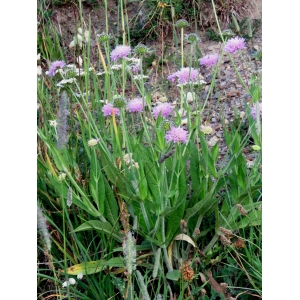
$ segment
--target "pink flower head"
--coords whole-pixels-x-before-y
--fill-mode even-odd
[[[120,58],[124,58],[128,56],[129,55],[131,51],[131,47],[130,46],[122,45],[118,45],[111,53],[111,60],[114,61],[115,61]]]
[[[140,64],[138,63],[136,64],[132,64],[134,65],[130,66],[130,68],[132,72],[132,73],[136,74],[136,73],[140,72]]]
[[[190,81],[192,82],[197,80],[198,79],[199,71],[193,68],[185,67],[187,68],[182,68],[178,71],[174,73],[167,77],[167,79],[174,83],[176,77],[177,77],[179,84],[184,84],[189,82]]]
[[[170,75],[166,78],[173,83],[174,83],[174,80],[175,82],[177,75],[176,77],[176,73],[174,73]]]
[[[134,98],[133,100],[129,101],[128,105],[127,103],[127,109],[128,107],[129,112],[142,112],[143,110],[144,102],[142,98]]]
[[[102,107],[103,116],[111,116],[114,109],[114,114],[116,115],[120,115],[120,112],[118,108],[114,108],[112,104],[110,103],[106,104]]]
[[[51,63],[48,73],[48,76],[53,77],[55,74],[57,68],[62,68],[67,64],[63,61],[55,61]]]
[[[207,67],[208,68],[209,68],[217,64],[219,57],[219,55],[217,54],[213,54],[211,55],[207,55],[203,57],[199,60],[201,66],[202,65],[203,65]]]
[[[182,128],[178,127],[177,128],[173,126],[174,127],[171,127],[170,131],[168,131],[165,135],[166,140],[167,138],[168,143],[173,142],[179,142],[186,143],[188,138],[188,132]]]
[[[254,120],[256,120],[256,104],[254,104],[251,109],[251,113],[250,111],[252,117],[253,117]],[[262,117],[262,103],[259,104],[260,110],[260,117]]]
[[[224,49],[225,52],[230,52],[228,53],[234,54],[239,50],[245,49],[246,48],[245,43],[245,39],[243,38],[236,37],[228,40],[227,41],[225,46]]]
[[[161,112],[161,116],[164,117],[168,116],[170,113],[171,115],[171,113],[173,109],[170,103],[162,103],[160,104],[155,107],[154,107],[153,111],[153,115],[156,119]]]

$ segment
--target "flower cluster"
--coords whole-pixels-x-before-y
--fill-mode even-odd
[[[120,110],[118,108],[112,107],[114,106],[110,103],[106,104],[102,107],[103,116],[111,116],[113,113],[113,111],[115,115],[120,115]]]
[[[168,143],[173,142],[177,143],[178,142],[186,143],[188,139],[188,132],[182,128],[180,127],[171,127],[170,131],[168,131],[165,135],[166,140],[167,138]]]
[[[75,285],[76,284],[76,280],[73,278],[69,278],[68,281],[63,282],[62,287],[63,288],[64,288],[70,285]]]
[[[128,169],[131,169],[131,167],[135,167],[133,168],[139,169],[139,167],[138,162],[135,162],[133,158],[132,160],[132,153],[127,154],[123,155],[123,161],[124,161],[126,165],[130,165]]]
[[[138,73],[140,70],[140,59],[134,58],[129,58],[131,59],[126,59],[132,63],[126,68],[129,70],[134,74]]]
[[[217,54],[210,54],[212,55],[207,55],[203,57],[199,60],[200,65],[203,65],[207,67],[208,68],[209,68],[216,65],[217,64],[219,59],[219,55]]]
[[[73,39],[71,43],[69,44],[69,48],[72,48],[77,45],[82,49],[83,43],[88,43],[89,39],[89,34],[90,34],[88,30],[86,30],[83,34],[83,32],[82,28],[78,28],[77,33],[77,34]]]
[[[178,71],[168,76],[167,79],[173,83],[175,82],[176,78],[177,78],[179,83],[181,84],[185,84],[190,82],[194,82],[198,80],[199,73],[197,69],[186,67],[184,68],[182,68]]]
[[[124,58],[128,57],[128,56],[131,52],[131,48],[130,46],[122,45],[118,45],[111,53],[111,60],[114,61],[115,61],[120,58]]]
[[[56,70],[59,68],[62,68],[66,66],[66,63],[63,61],[55,61],[51,63],[49,70],[47,74],[48,74],[48,76],[52,77],[56,74]]]
[[[101,139],[90,139],[88,142],[88,146],[91,147],[95,147],[93,146],[97,145],[100,140]]]
[[[131,113],[136,112],[142,112],[143,110],[144,104],[145,104],[142,98],[138,97],[128,102],[127,107],[127,108]]]
[[[256,104],[252,106],[251,111],[251,113],[250,111],[252,117],[253,117],[254,120],[256,120]],[[260,112],[260,117],[262,117],[262,103],[259,104]]]
[[[170,103],[162,103],[160,104],[155,107],[154,106],[153,112],[152,114],[156,119],[161,112],[161,114],[162,117],[166,117],[166,116],[170,115],[173,109]]]
[[[236,37],[228,40],[227,41],[225,46],[224,49],[225,52],[230,52],[228,53],[234,54],[239,50],[245,49],[246,48],[245,43],[245,39],[243,38]]]

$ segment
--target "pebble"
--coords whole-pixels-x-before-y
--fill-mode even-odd
[[[222,83],[221,81],[220,88],[223,89],[225,88],[227,83],[223,81]]]
[[[216,122],[216,118],[213,117],[211,120],[214,124]]]

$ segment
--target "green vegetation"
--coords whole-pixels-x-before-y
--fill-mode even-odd
[[[185,28],[176,28],[177,21],[186,17],[187,23],[196,16],[196,1],[150,1],[141,1],[153,16],[148,27],[138,28],[133,21],[127,22],[126,1],[118,1],[120,36],[113,35],[108,28],[100,35],[92,30],[93,24],[76,23],[77,33],[70,45],[65,45],[52,22],[46,4],[42,2],[37,13],[39,17],[37,50],[40,55],[37,65],[42,68],[37,80],[38,109],[37,113],[38,133],[38,251],[38,299],[129,299],[209,299],[227,299],[234,297],[247,300],[262,295],[262,252],[261,215],[262,210],[261,171],[262,135],[259,103],[261,99],[261,78],[252,78],[250,87],[238,76],[251,98],[249,103],[245,102],[246,112],[243,118],[236,117],[229,125],[223,120],[222,125],[227,152],[221,154],[219,143],[211,144],[212,128],[202,120],[208,99],[216,88],[215,80],[224,54],[222,49],[217,63],[209,69],[213,77],[206,98],[202,99],[204,86],[197,76],[192,80],[192,71],[179,86],[163,73],[170,61],[179,68],[200,69],[198,60],[202,55],[197,49],[197,41],[188,43],[185,37]],[[141,38],[160,33],[157,29],[162,22],[170,22],[172,35],[181,46],[179,53],[157,57],[154,50],[141,45]],[[168,113],[163,109],[156,114],[153,91],[161,93],[157,100],[171,105],[173,101],[169,96],[170,90],[179,94],[177,102]],[[154,71],[163,75],[153,88],[147,82]],[[246,147],[256,155],[250,168],[244,153]],[[182,48],[189,44],[192,55],[186,55]],[[184,80],[176,72],[173,80]],[[103,0],[104,7],[107,15],[107,0]],[[177,134],[170,134],[174,127]]]

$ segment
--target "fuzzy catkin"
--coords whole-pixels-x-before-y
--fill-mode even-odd
[[[67,205],[69,208],[72,204],[72,189],[70,186],[68,190],[67,201]]]
[[[45,244],[49,252],[51,251],[51,238],[47,227],[46,220],[46,219],[40,207],[37,204],[37,224],[40,231],[41,235],[43,238]]]
[[[143,296],[144,300],[151,300],[147,290],[147,287],[144,282],[144,279],[140,272],[137,270],[136,272],[138,281],[139,283],[140,289]]]
[[[123,249],[124,257],[126,264],[126,269],[129,275],[131,275],[133,270],[137,269],[136,268],[136,253],[135,240],[133,236],[132,235],[131,231],[128,231],[124,239],[123,245]]]
[[[69,98],[66,92],[67,91],[63,91],[60,98],[59,105],[59,115],[57,129],[57,146],[60,150],[61,149],[67,144],[68,138],[68,115],[70,114],[69,107]]]

